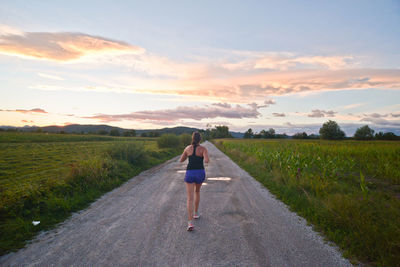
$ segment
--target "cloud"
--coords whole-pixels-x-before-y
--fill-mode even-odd
[[[400,117],[400,113],[391,113],[392,118],[393,117],[397,117],[395,118]]]
[[[38,76],[45,78],[56,80],[64,80],[63,78],[55,75],[53,75],[42,73],[37,73]]]
[[[23,35],[23,32],[17,28],[6,25],[0,24],[0,36],[11,35]]]
[[[377,125],[389,125],[398,124],[396,125],[400,126],[400,122],[395,123],[394,121],[381,118],[371,117],[367,117],[363,118],[359,121],[370,122]]]
[[[224,108],[231,108],[231,105],[227,103],[212,103],[211,105]]]
[[[127,43],[98,36],[94,36],[82,33],[68,32],[58,32],[54,33],[44,32],[34,32],[12,33],[8,30],[8,34],[4,34],[0,35],[0,53],[39,59],[44,59],[64,62],[78,59],[86,55],[100,53],[109,52],[128,51],[134,54],[140,54],[144,52],[143,48],[137,46],[133,46]]]
[[[285,117],[286,116],[285,113],[273,113],[271,114],[275,117]]]
[[[277,104],[275,103],[277,102],[273,99],[268,99],[263,102],[267,105]]]
[[[396,118],[400,117],[400,114],[396,113],[387,113],[383,114],[377,113],[372,113],[370,114],[363,114],[361,119],[359,120],[361,121],[373,123],[373,124],[381,126],[391,126],[396,125],[400,126],[400,121]]]
[[[338,106],[337,109],[348,110],[346,109],[351,109],[362,106],[366,105],[368,103],[362,102],[364,103],[356,103],[343,106]]]
[[[39,84],[31,86],[28,88],[49,91],[72,91],[83,92],[81,91],[90,92],[105,92],[112,93],[110,92],[127,93],[133,93],[132,91],[130,92],[119,87],[99,86],[76,86],[78,87],[72,86],[62,86],[52,85]]]
[[[275,70],[277,69],[282,70],[320,67],[328,69],[340,69],[346,67],[348,67],[353,59],[353,57],[349,56],[298,56],[294,54],[290,53],[281,54],[277,54],[263,57],[258,59],[254,62],[254,69],[271,69]]]
[[[309,70],[287,71],[278,71],[255,74],[240,75],[240,72],[234,77],[226,77],[223,79],[215,79],[211,77],[198,79],[190,79],[175,81],[167,81],[156,88],[138,88],[133,90],[140,93],[178,95],[183,96],[195,96],[204,99],[227,102],[246,103],[268,99],[272,96],[295,94],[306,94],[312,92],[317,92],[338,90],[361,89],[373,88],[382,89],[400,89],[400,70],[382,70],[352,69],[350,70]],[[368,75],[369,79],[357,79],[357,77]]]
[[[316,109],[317,110],[312,110],[312,111],[309,115],[308,113],[308,117],[314,117],[318,118],[323,117],[334,117],[337,112],[331,111],[333,110],[329,111],[328,111]]]
[[[364,114],[364,116],[372,118],[380,118],[389,116],[389,114],[381,114],[377,113],[373,113],[368,115]]]
[[[245,51],[226,50],[218,51],[212,56],[186,58],[180,61],[145,51],[144,48],[119,41],[84,33],[62,32],[24,32],[3,25],[0,29],[0,53],[11,55],[62,62],[83,63],[95,68],[106,68],[117,65],[130,74],[118,80],[119,86],[107,86],[108,81],[116,78],[107,76],[107,72],[101,69],[104,76],[95,84],[73,88],[73,86],[35,85],[31,88],[46,90],[56,90],[101,91],[173,95],[192,97],[196,96],[200,100],[243,104],[252,103],[271,105],[275,103],[270,97],[282,95],[303,94],[332,90],[365,89],[370,88],[400,90],[400,69],[384,69],[362,68],[361,60],[352,55],[308,55],[285,52]],[[62,77],[41,73],[42,78],[57,79]]]
[[[44,110],[39,108],[35,108],[33,109],[27,110],[25,109],[6,110],[0,110],[1,111],[13,112],[26,113],[43,113],[41,114],[49,113]]]
[[[227,50],[219,50],[216,54],[221,54],[223,57],[232,59],[225,62],[221,62],[221,66],[225,69],[230,71],[241,70],[280,70],[303,69],[314,69],[318,68],[329,69],[339,69],[352,67],[357,64],[357,62],[353,55],[331,55],[327,56],[315,55],[300,55],[295,53],[287,52],[261,51],[249,51]]]
[[[149,111],[139,111],[126,114],[96,114],[98,115],[83,118],[99,120],[103,122],[121,121],[125,120],[142,121],[150,120],[151,121],[168,121],[172,122],[184,119],[200,120],[208,118],[229,118],[233,119],[250,118],[257,118],[260,114],[255,107],[246,108],[240,105],[232,106],[225,103],[214,103],[216,104],[206,105],[201,107],[197,106],[180,106],[174,109],[169,109]]]

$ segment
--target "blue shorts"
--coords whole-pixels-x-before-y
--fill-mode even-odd
[[[193,170],[187,170],[186,173],[184,181],[188,183],[193,183],[200,184],[204,182],[205,178],[205,170],[203,169],[195,169]]]

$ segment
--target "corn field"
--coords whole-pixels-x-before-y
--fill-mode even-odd
[[[345,256],[356,262],[374,265],[392,265],[396,262],[400,262],[400,142],[384,141],[333,141],[311,140],[230,140],[214,140],[217,146],[295,211],[310,222],[329,239],[339,245]]]

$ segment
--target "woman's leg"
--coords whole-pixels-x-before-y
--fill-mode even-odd
[[[198,212],[198,210],[200,199],[200,190],[202,183],[198,184],[195,184],[195,212]]]
[[[193,183],[186,183],[187,197],[187,203],[188,219],[189,221],[193,219],[193,210],[194,190],[195,184]]]

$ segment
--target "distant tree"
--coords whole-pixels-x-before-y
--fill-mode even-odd
[[[392,132],[387,132],[385,133],[384,134],[384,140],[397,140],[400,138],[397,136]]]
[[[109,136],[120,136],[120,133],[118,129],[114,128],[115,129],[111,129],[109,134],[111,135]]]
[[[259,139],[263,137],[261,133],[254,133],[253,136],[254,139]]]
[[[199,130],[199,131],[202,136],[202,140],[210,140],[211,138],[211,129],[208,129],[204,130]]]
[[[211,134],[210,132],[211,138],[232,138],[232,136],[229,132],[229,127],[227,126],[215,126],[215,128],[211,130]]]
[[[308,137],[307,133],[305,132],[299,133],[301,132],[294,134],[293,137],[295,139],[307,139]]]
[[[202,135],[202,139],[205,140],[209,140],[215,138],[233,138],[233,137],[229,132],[229,127],[227,126],[216,126],[213,128],[208,128],[205,130],[199,130],[199,131]],[[207,127],[211,127],[211,125],[207,125]]]
[[[252,138],[254,134],[251,128],[250,128],[244,133],[244,137],[242,138]]]
[[[148,136],[146,132],[142,132],[141,135],[141,137],[147,137]]]
[[[152,132],[148,132],[147,135],[147,137],[159,137],[162,135],[158,132],[150,131]]]
[[[380,140],[400,140],[400,137],[395,135],[393,132],[388,132],[384,133],[380,131],[380,132],[375,134],[375,139]]]
[[[345,133],[341,130],[339,126],[335,121],[329,120],[329,121],[324,123],[320,129],[319,131],[321,139],[335,140],[339,140],[344,138],[345,137]]]
[[[37,128],[36,131],[38,133],[42,133],[43,131],[41,128]]]
[[[289,138],[289,136],[285,133],[281,134],[276,134],[275,133],[274,138],[283,139]]]
[[[372,129],[367,125],[366,125],[357,129],[354,135],[354,138],[357,140],[370,140],[374,138],[374,130]]]
[[[99,130],[97,133],[100,135],[108,135],[109,134],[108,131],[104,130]]]
[[[384,133],[382,131],[375,133],[375,134],[374,138],[378,140],[383,140]]]
[[[135,137],[136,135],[136,131],[134,130],[129,130],[127,131],[126,131],[122,134],[126,137]]]
[[[275,130],[272,128],[271,127],[268,131],[264,130],[261,130],[259,134],[260,134],[261,138],[275,138],[276,136]]]
[[[5,131],[4,128],[0,128],[0,131]]]
[[[267,138],[268,133],[267,132],[266,130],[262,130],[259,132],[260,138]]]

